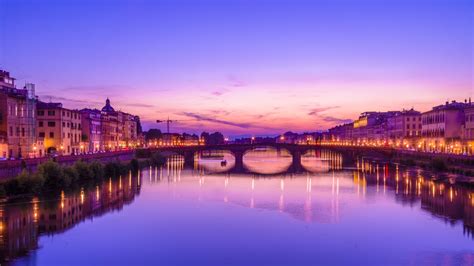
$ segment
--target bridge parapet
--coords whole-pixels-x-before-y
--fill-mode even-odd
[[[222,150],[231,152],[235,158],[235,162],[234,171],[240,172],[245,171],[243,160],[244,155],[249,151],[261,147],[271,147],[279,150],[284,149],[290,153],[292,157],[291,171],[296,172],[302,171],[301,156],[309,150],[319,148],[319,145],[303,145],[280,143],[270,143],[268,144],[236,144],[214,145],[185,146],[173,147],[164,147],[156,148],[153,150],[162,151],[169,151],[184,156],[186,166],[187,165],[194,165],[194,156],[196,152],[200,152],[208,150]]]

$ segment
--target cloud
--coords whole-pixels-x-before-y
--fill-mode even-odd
[[[243,87],[247,85],[244,81],[240,79],[233,75],[229,75],[227,78],[227,79],[232,87]]]
[[[325,122],[327,122],[333,124],[344,124],[352,122],[352,120],[350,119],[343,119],[330,116],[322,116],[321,119]]]
[[[213,95],[216,96],[222,96],[224,94],[229,92],[231,90],[226,89],[222,88],[224,89],[219,89],[210,93]]]
[[[254,126],[250,123],[239,123],[223,120],[218,119],[195,113],[189,112],[182,112],[181,115],[192,118],[196,119],[198,121],[205,121],[220,124],[243,128],[247,129],[252,127]]]
[[[316,115],[320,115],[320,114],[329,110],[336,109],[340,107],[338,106],[329,106],[327,107],[318,107],[314,108],[309,111],[308,115],[312,116]]]
[[[222,110],[212,109],[214,110],[208,110],[209,113],[216,115],[230,115],[231,113],[230,111]]]
[[[65,102],[69,102],[77,104],[83,104],[87,105],[96,104],[101,104],[101,102],[92,101],[88,100],[76,99],[63,97],[59,96],[49,95],[41,95],[39,97],[41,101],[52,101]]]
[[[127,103],[124,105],[129,106],[135,107],[148,108],[152,108],[156,107],[154,105],[139,103]]]
[[[340,108],[340,106],[327,106],[325,107],[318,107],[310,109],[308,113],[309,116],[313,116],[317,118],[318,120],[319,121],[330,124],[331,126],[341,124],[352,122],[352,120],[348,119],[339,118],[332,116],[323,114],[327,111],[335,109]]]

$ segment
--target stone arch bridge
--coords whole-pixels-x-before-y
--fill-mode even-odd
[[[194,165],[194,155],[198,152],[213,150],[214,151],[228,151],[232,153],[235,159],[235,165],[231,171],[234,172],[245,172],[243,161],[243,158],[246,153],[257,148],[266,147],[271,147],[277,150],[286,150],[292,155],[292,162],[289,171],[294,172],[298,172],[302,171],[301,158],[307,151],[322,148],[318,145],[303,145],[279,143],[269,143],[267,144],[232,144],[214,145],[192,146],[166,147],[154,148],[150,149],[151,151],[170,152],[183,156],[185,161],[185,165]]]

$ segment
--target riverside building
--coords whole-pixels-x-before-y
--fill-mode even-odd
[[[44,138],[44,146],[47,153],[57,153],[63,155],[79,154],[84,152],[84,145],[82,140],[81,113],[77,110],[64,109],[61,103],[52,103],[38,102],[37,107],[37,129],[39,138]]]
[[[432,110],[422,113],[422,139],[419,147],[426,151],[442,152],[457,153],[461,153],[463,149],[463,144],[461,140],[462,134],[462,130],[465,124],[465,109],[472,105],[466,101],[460,102],[453,101],[432,108]]]
[[[15,79],[11,77],[9,72],[0,70],[0,157],[5,158],[30,158],[40,156],[43,150],[41,145],[41,141],[37,141],[36,128],[36,108],[37,98],[35,94],[35,85],[29,83],[25,85],[23,89],[17,89],[15,85]]]

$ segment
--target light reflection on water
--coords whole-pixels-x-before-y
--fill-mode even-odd
[[[18,260],[18,264],[62,265],[159,264],[169,265],[210,264],[219,265],[232,263],[240,265],[284,264],[288,265],[341,264],[412,264],[431,265],[442,260],[446,265],[473,264],[474,260],[472,231],[474,227],[474,190],[432,182],[424,173],[415,169],[401,169],[392,165],[358,159],[352,168],[342,170],[342,156],[327,151],[304,155],[301,163],[312,172],[268,176],[257,174],[230,174],[223,171],[218,158],[206,157],[196,161],[195,170],[185,169],[183,157],[173,156],[164,167],[152,167],[141,170],[140,177],[127,176],[116,180],[107,180],[100,186],[60,196],[58,200],[35,199],[25,204],[4,204],[0,209],[2,219],[1,236],[3,256],[11,258],[24,255],[30,250],[30,255]],[[272,161],[275,165],[272,169],[283,169],[287,159],[270,159],[258,154],[250,161],[257,162],[260,155],[264,162]],[[263,173],[271,171],[272,164],[264,164]],[[271,151],[268,157],[278,155]]]

